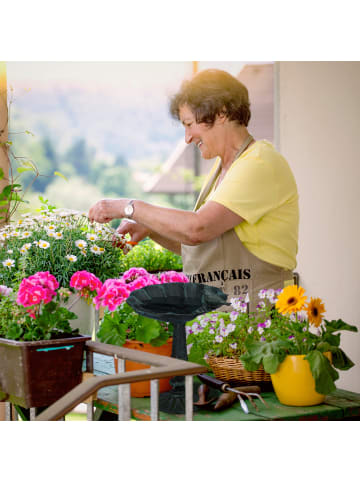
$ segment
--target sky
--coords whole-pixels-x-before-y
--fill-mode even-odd
[[[138,90],[164,89],[176,88],[183,78],[191,76],[193,67],[192,62],[176,61],[172,62],[166,61],[143,62],[137,61],[129,62],[123,61],[101,62],[73,61],[69,62],[59,61],[8,61],[7,66],[7,72],[8,84],[19,89],[33,88],[50,89],[54,86],[60,84],[65,87],[79,87],[92,91],[103,88],[119,91],[126,88],[126,94],[134,93]],[[227,71],[233,75],[238,75],[245,63],[244,61],[199,61],[198,70],[209,68],[219,68]]]

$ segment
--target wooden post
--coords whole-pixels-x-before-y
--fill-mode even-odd
[[[6,67],[5,62],[0,62],[0,143],[6,142],[8,139],[8,119],[7,96],[7,90]],[[8,182],[9,162],[8,152],[8,148],[6,145],[0,144],[0,166],[3,170],[6,178],[6,180],[0,180],[0,193]],[[5,421],[5,403],[0,403],[0,421]],[[0,226],[2,223],[0,219]]]
[[[5,62],[0,62],[0,167],[4,173],[4,179],[0,179],[0,193],[8,183],[9,171],[10,164],[8,152],[9,148],[7,144],[3,144],[8,141],[8,117],[7,94],[7,87],[6,66]],[[4,221],[0,219],[0,226]]]

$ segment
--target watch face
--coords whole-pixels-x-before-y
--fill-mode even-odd
[[[125,208],[124,211],[126,216],[131,216],[133,213],[134,209],[132,205],[128,204]]]

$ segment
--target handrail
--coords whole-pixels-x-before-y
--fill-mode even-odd
[[[85,348],[88,354],[97,353],[112,356],[116,355],[118,358],[130,360],[145,364],[152,365],[150,368],[111,375],[105,375],[93,377],[82,382],[38,415],[34,421],[49,421],[58,420],[100,389],[107,386],[127,384],[135,382],[166,378],[179,375],[194,375],[206,372],[206,367],[190,362],[161,355],[158,355],[92,341],[86,341]],[[92,371],[91,362],[90,364],[90,371]]]

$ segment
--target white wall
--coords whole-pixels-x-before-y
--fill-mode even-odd
[[[360,328],[360,150],[360,62],[277,62],[276,67],[276,114],[275,125],[277,147],[288,160],[296,178],[300,197],[300,233],[297,271],[300,275],[300,283],[305,289],[308,296],[321,297],[325,303],[327,319],[341,319]],[[342,333],[342,348],[357,366],[346,372],[342,372],[336,387],[360,392],[360,333]]]

